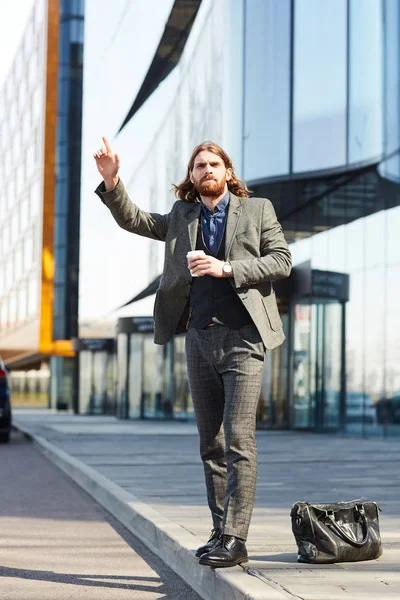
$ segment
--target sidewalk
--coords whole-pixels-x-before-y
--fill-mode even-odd
[[[244,567],[216,570],[200,566],[194,556],[194,550],[207,539],[211,526],[199,453],[197,432],[194,424],[170,422],[128,422],[109,417],[94,417],[57,414],[47,411],[14,410],[14,425],[31,436],[46,455],[66,472],[158,555],[206,600],[343,600],[400,598],[400,498],[399,440],[355,439],[336,436],[289,432],[257,432],[259,463],[256,503],[247,546],[251,560]],[[361,498],[377,501],[381,508],[381,532],[384,549],[383,557],[376,561],[330,565],[301,565],[296,562],[297,554],[289,516],[291,505],[298,500],[331,501]]]

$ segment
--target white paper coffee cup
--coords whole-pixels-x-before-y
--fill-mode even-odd
[[[186,259],[202,256],[206,256],[205,252],[202,250],[191,250],[193,251],[189,251],[186,256],[188,258]],[[192,273],[194,272],[190,271],[192,277],[198,277],[198,275]]]

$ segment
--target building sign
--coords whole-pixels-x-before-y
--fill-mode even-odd
[[[344,273],[312,269],[312,296],[320,298],[329,298],[346,302],[349,300],[349,275]]]
[[[153,317],[126,317],[118,319],[117,332],[120,333],[154,333],[154,321]]]
[[[301,298],[323,298],[346,302],[349,300],[349,274],[345,273],[324,270],[312,269],[310,260],[295,266],[292,270],[291,275],[287,278],[273,282],[273,286],[278,297],[287,301],[297,301]]]
[[[73,350],[77,352],[84,351],[102,351],[111,352],[115,351],[115,338],[75,338],[72,340]]]

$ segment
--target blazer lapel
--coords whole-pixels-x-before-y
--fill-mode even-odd
[[[198,229],[199,219],[201,208],[201,202],[195,202],[189,211],[187,216],[188,222],[188,228],[190,243],[190,250],[194,250],[196,246],[197,235]]]
[[[231,193],[227,220],[226,227],[225,252],[226,260],[229,260],[229,255],[230,251],[240,219],[242,212],[242,199],[236,196]]]

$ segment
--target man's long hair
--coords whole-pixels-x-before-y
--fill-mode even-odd
[[[206,141],[194,148],[188,164],[187,173],[185,179],[178,185],[173,184],[174,193],[177,198],[181,200],[185,200],[191,202],[195,202],[198,197],[198,193],[194,185],[190,179],[190,175],[193,170],[196,156],[203,151],[209,151],[219,156],[223,161],[227,169],[230,168],[232,172],[231,180],[227,181],[228,190],[237,196],[243,198],[248,197],[250,192],[245,183],[237,178],[235,174],[231,159],[221,147],[210,141]]]

